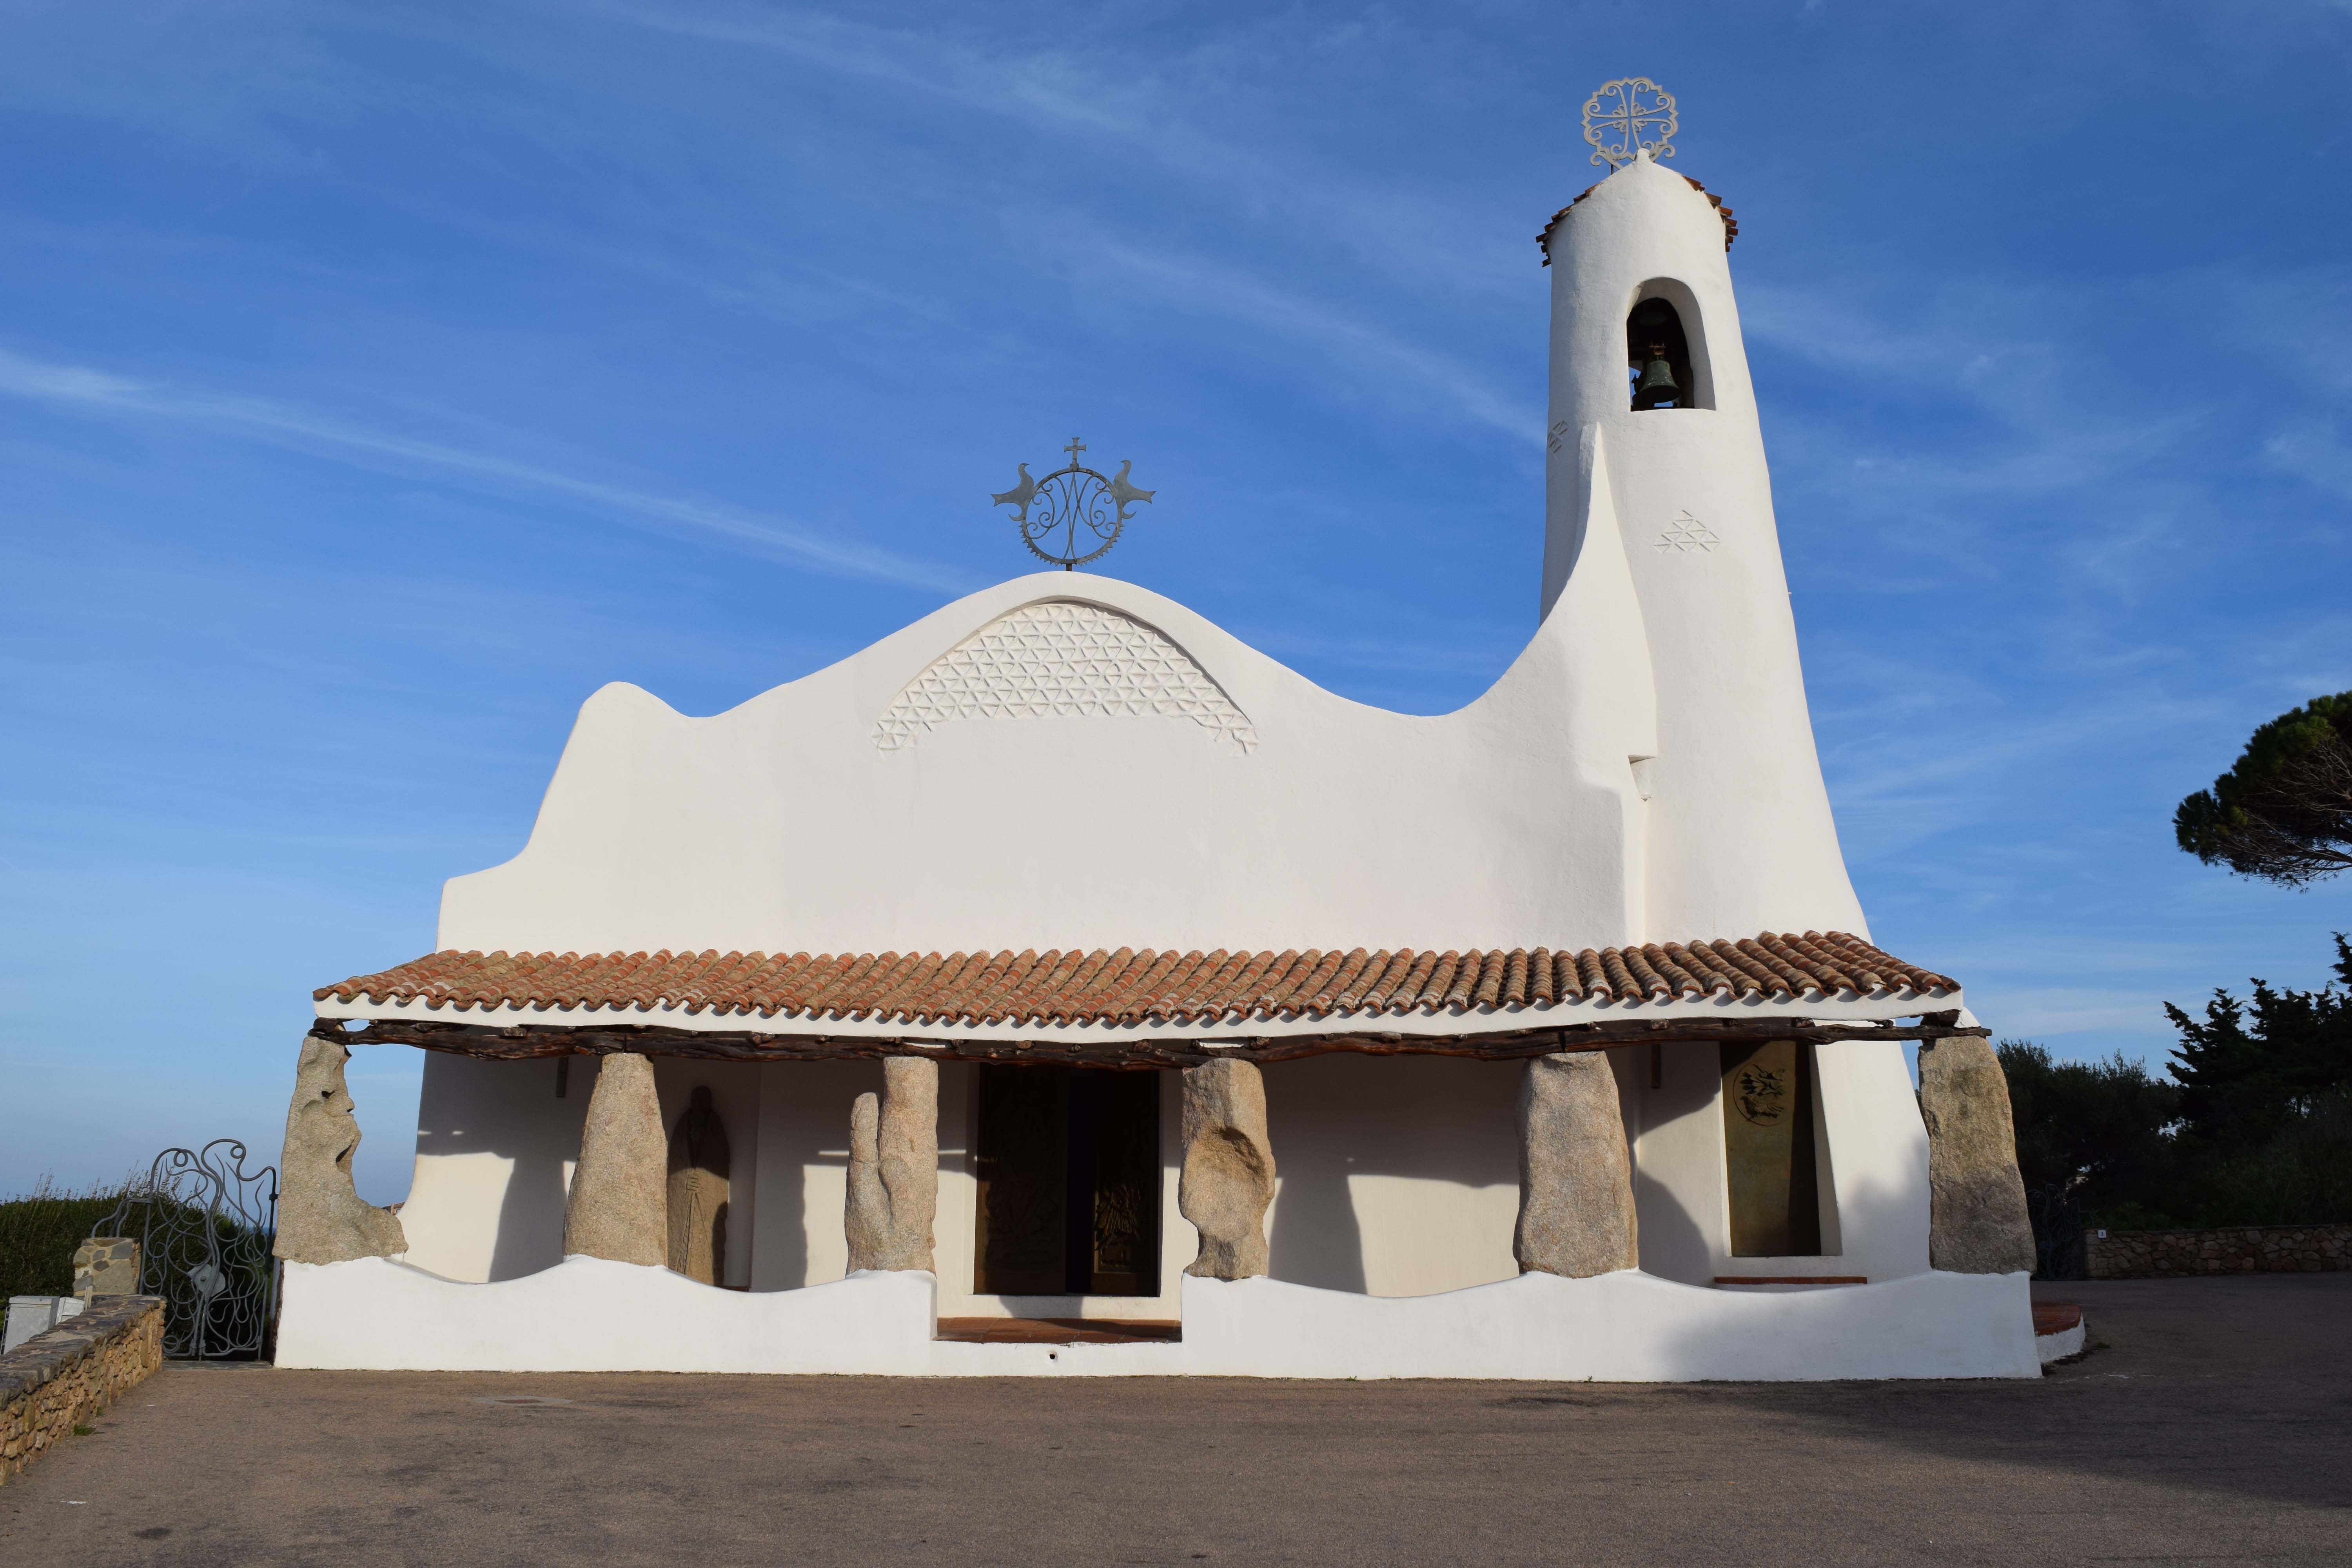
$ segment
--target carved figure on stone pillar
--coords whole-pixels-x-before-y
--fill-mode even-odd
[[[1638,1267],[1638,1237],[1631,1166],[1615,1075],[1605,1052],[1589,1051],[1530,1058],[1526,1067],[1517,1106],[1520,1144],[1520,1204],[1513,1247],[1521,1269],[1581,1279]]]
[[[707,1284],[725,1284],[725,1247],[730,1193],[730,1151],[725,1129],[714,1108],[709,1087],[698,1085],[672,1131],[668,1147],[667,1212],[668,1267],[676,1272]]]
[[[302,1040],[279,1167],[280,1194],[274,1256],[289,1262],[323,1264],[404,1253],[407,1246],[400,1220],[392,1211],[365,1203],[357,1194],[351,1168],[361,1136],[344,1077],[351,1051],[339,1040],[314,1033]]]
[[[2021,1176],[2017,1166],[2012,1113],[2005,1076],[1992,1044],[1979,1037],[1956,1037],[1922,1044],[1919,1050],[1920,1109],[1929,1136],[1930,1268],[1969,1273],[2031,1272],[2036,1267],[2036,1249]]]
[[[1200,1253],[1185,1272],[1200,1277],[1230,1279],[1263,1276],[1268,1272],[1268,1247],[1262,1222],[1275,1193],[1276,1165],[1271,1151],[1262,1073],[1254,1063],[1221,1058],[1184,1071],[1180,1138],[1183,1151],[1179,1198],[1180,1213],[1200,1230]]]
[[[580,1155],[567,1196],[563,1249],[566,1256],[583,1255],[653,1267],[664,1266],[668,1257],[667,1184],[667,1155],[652,1063],[641,1054],[615,1053],[603,1057],[583,1127]]]
[[[852,1107],[851,1149],[845,1222],[851,1270],[933,1271],[938,1178],[938,1064],[924,1058],[893,1057],[883,1058],[884,1089],[880,1096],[869,1092],[857,1096]]]

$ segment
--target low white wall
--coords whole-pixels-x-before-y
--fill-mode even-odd
[[[1630,1271],[1580,1281],[1537,1274],[1438,1296],[1380,1299],[1260,1279],[1234,1282],[1183,1279],[1181,1342],[1126,1345],[980,1345],[932,1340],[936,1289],[930,1275],[864,1273],[805,1290],[745,1294],[705,1287],[662,1269],[575,1257],[532,1277],[487,1285],[456,1283],[384,1258],[287,1268],[276,1364],[282,1367],[446,1371],[611,1371],[940,1375],[1227,1375],[1352,1378],[1432,1377],[1635,1381],[2033,1376],[2039,1372],[2026,1277],[1925,1274],[1880,1284],[1771,1295],[1692,1288]]]

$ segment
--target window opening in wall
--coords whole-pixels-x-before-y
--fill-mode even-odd
[[[1695,407],[1696,395],[1687,337],[1675,307],[1664,298],[1651,298],[1637,304],[1628,317],[1626,331],[1632,409],[1636,411]]]
[[[1813,1067],[1811,1048],[1797,1041],[1725,1044],[1721,1047],[1722,1095],[1732,1255],[1743,1257],[1821,1256],[1819,1191],[1815,1152]]]
[[[979,1068],[975,1153],[978,1177],[974,1291],[982,1294],[1158,1297],[1160,1293],[1160,1073],[1147,1071],[984,1065]]]

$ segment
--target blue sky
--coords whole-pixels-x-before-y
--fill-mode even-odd
[[[310,987],[427,950],[441,880],[517,850],[580,700],[616,678],[705,713],[816,668],[1030,562],[985,495],[1077,434],[1160,496],[1102,567],[1183,601],[1338,692],[1414,712],[1458,707],[1496,677],[1531,630],[1538,582],[1547,289],[1533,235],[1592,178],[1575,117],[1601,80],[1648,73],[1681,96],[1677,161],[1738,210],[1738,286],[1822,751],[1851,867],[1884,945],[1962,976],[1986,1020],[2071,1056],[2169,1048],[2159,1005],[2246,979],[2316,984],[2352,882],[2293,895],[2201,868],[2170,845],[2171,805],[2228,764],[2253,723],[2352,680],[2351,7],[2343,4],[1130,5],[343,4],[0,4],[0,1189],[116,1177],[165,1145],[236,1134],[273,1159]],[[403,1192],[417,1060],[385,1051],[355,1062],[364,1192]]]

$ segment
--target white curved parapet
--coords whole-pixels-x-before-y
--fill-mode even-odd
[[[1586,584],[1487,693],[1454,715],[1386,713],[1330,694],[1171,600],[1115,578],[1036,574],[966,596],[845,660],[707,718],[687,717],[635,686],[608,684],[583,706],[525,847],[509,861],[446,884],[438,946],[506,952],[946,952],[971,948],[1186,949],[1604,947],[1647,938],[1639,921],[1639,799],[1627,758],[1652,753],[1645,658],[1619,562],[1614,584]],[[1796,894],[1775,904],[1780,930],[1856,929],[1849,904]],[[1706,926],[1671,939],[1756,934]]]
[[[862,1272],[833,1284],[761,1294],[715,1289],[663,1269],[575,1256],[541,1273],[492,1285],[460,1284],[385,1258],[287,1267],[276,1365],[319,1369],[960,1375],[1205,1375],[1376,1379],[1399,1377],[1673,1382],[2038,1376],[2026,1277],[1928,1273],[1878,1284],[1770,1294],[1706,1289],[1628,1271],[1580,1280],[1539,1274],[1430,1297],[1376,1298],[1256,1279],[1235,1283],[1184,1277],[1181,1342],[1069,1345],[967,1343],[933,1339],[935,1283],[929,1274]]]
[[[2038,1335],[2035,1342],[2039,1362],[2045,1365],[2069,1358],[2081,1352],[2086,1344],[2087,1322],[2079,1319],[2073,1326],[2046,1334]]]

